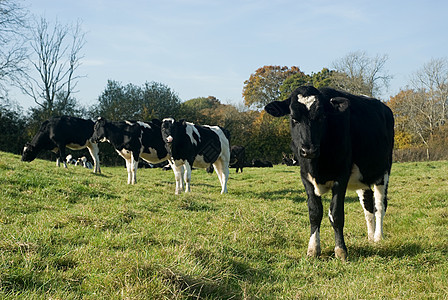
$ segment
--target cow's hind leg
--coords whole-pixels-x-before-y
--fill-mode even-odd
[[[390,174],[386,173],[383,178],[380,182],[374,185],[374,201],[375,207],[374,211],[375,219],[375,226],[374,241],[376,242],[380,241],[383,237],[383,221],[385,214],[387,206],[387,191],[389,179],[389,175]]]
[[[217,174],[222,188],[221,193],[221,194],[226,193],[227,193],[227,183],[229,176],[229,169],[227,165],[226,167],[221,158],[219,158],[213,165]]]
[[[175,194],[177,195],[181,193],[184,189],[183,174],[183,165],[179,166],[176,166],[176,165],[173,161],[169,160],[169,163],[173,171],[175,178],[176,183]]]
[[[356,191],[358,195],[362,208],[363,206],[365,218],[367,224],[368,238],[370,241],[374,241],[375,227],[374,206],[373,191],[369,188],[367,189],[360,189]]]
[[[191,179],[191,172],[192,172],[190,163],[187,161],[185,161],[184,168],[185,168],[184,172],[185,188],[185,193],[187,193],[191,191],[190,185]]]
[[[99,160],[99,149],[98,144],[89,142],[87,146],[87,147],[92,158],[94,162],[94,173],[96,173],[100,174],[101,172]]]

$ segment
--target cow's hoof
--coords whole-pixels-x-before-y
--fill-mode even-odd
[[[347,259],[347,251],[339,247],[336,247],[335,250],[335,257],[345,262]]]
[[[307,256],[310,257],[319,257],[321,255],[321,251],[320,248],[308,248],[307,252]]]

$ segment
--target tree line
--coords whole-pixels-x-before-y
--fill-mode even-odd
[[[77,82],[85,75],[78,74],[78,69],[83,57],[81,51],[85,43],[85,36],[80,23],[67,25],[49,21],[43,17],[31,18],[24,9],[12,0],[0,0],[0,150],[20,154],[24,145],[37,131],[42,121],[52,116],[69,115],[94,119],[100,116],[112,120],[123,120],[128,119],[146,121],[156,118],[161,119],[169,116],[199,124],[219,125],[231,131],[231,144],[245,146],[249,161],[256,158],[279,163],[283,153],[290,154],[289,122],[287,118],[272,118],[261,109],[269,102],[286,98],[296,87],[303,85],[312,85],[318,88],[331,87],[358,94],[379,98],[387,88],[392,77],[385,68],[388,59],[387,55],[370,56],[364,51],[353,51],[317,73],[306,74],[297,66],[264,66],[257,69],[243,84],[243,103],[235,104],[222,103],[216,96],[206,96],[183,100],[169,87],[156,81],[147,82],[140,86],[108,80],[104,89],[91,107],[82,107],[75,98]],[[444,145],[448,139],[446,119],[448,112],[448,62],[446,58],[431,60],[413,75],[411,81],[397,95],[383,100],[394,112],[396,124],[395,159],[400,161],[413,160],[448,159],[448,151]],[[7,93],[11,85],[17,87],[36,104],[25,112]],[[122,163],[112,149],[102,145],[106,153],[101,159],[107,164]]]

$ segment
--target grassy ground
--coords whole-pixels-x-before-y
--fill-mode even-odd
[[[363,212],[354,192],[349,193],[346,202],[346,222],[345,233],[350,261],[343,263],[333,257],[334,242],[333,232],[328,220],[324,219],[322,230],[322,257],[318,259],[306,258],[309,231],[306,196],[296,167],[277,166],[267,169],[245,169],[243,174],[231,174],[227,195],[221,195],[217,177],[202,170],[192,171],[192,193],[174,196],[174,174],[157,169],[138,170],[138,185],[128,186],[125,168],[102,168],[103,175],[96,175],[81,167],[57,168],[53,162],[38,160],[24,164],[18,156],[0,152],[0,298],[19,299],[204,299],[392,299],[418,299],[447,298],[448,291],[448,162],[394,164],[391,178],[389,205],[385,220],[385,240],[378,244],[368,242]],[[329,197],[324,199],[324,209],[328,209]]]

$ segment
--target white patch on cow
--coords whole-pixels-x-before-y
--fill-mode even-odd
[[[360,190],[356,190],[359,199],[364,211],[366,223],[367,224],[368,238],[369,240],[373,241],[374,237],[375,227],[375,223],[374,214],[370,212],[365,208],[364,201],[364,192],[366,192],[362,189],[358,189]]]
[[[367,189],[370,187],[369,186],[361,182],[363,178],[363,176],[360,171],[358,166],[355,164],[353,164],[352,169],[347,188],[351,190]]]
[[[82,145],[76,144],[67,144],[66,147],[73,150],[80,150],[86,148],[86,144]]]
[[[309,182],[313,184],[314,188],[314,191],[315,195],[320,196],[321,196],[326,193],[333,187],[334,183],[334,181],[329,181],[324,184],[318,184],[314,178],[308,172],[308,176],[307,178]]]
[[[375,209],[376,209],[375,214],[375,228],[374,241],[376,242],[380,241],[383,237],[383,221],[385,214],[385,205],[386,189],[389,179],[389,175],[390,174],[386,173],[383,178],[384,184],[379,185],[375,184],[373,189],[374,193]]]
[[[331,210],[329,210],[328,215],[331,222],[332,223],[334,223],[334,221],[333,217],[331,213]]]
[[[165,118],[161,121],[163,122],[167,121],[173,123],[176,121],[174,119],[170,117],[171,118]]]
[[[26,152],[28,148],[26,145],[23,150],[23,152]]]
[[[203,155],[196,155],[195,159],[193,163],[193,166],[199,168],[208,168],[210,165],[210,163],[206,163]]]
[[[197,129],[194,125],[193,123],[186,122],[187,126],[186,127],[186,133],[189,137],[191,141],[192,144],[197,145],[200,140],[200,135]],[[197,136],[199,140],[197,142],[195,139],[193,135],[194,132]]]
[[[130,159],[132,156],[132,152],[128,150],[124,149],[120,150],[116,150],[116,152],[126,160]]]
[[[149,148],[149,153],[145,152],[142,152],[140,155],[141,158],[146,161],[150,163],[158,163],[167,160],[168,156],[161,159],[158,157],[156,149],[152,148]]]
[[[300,93],[298,96],[298,102],[303,104],[310,110],[311,107],[317,100],[316,96],[312,95],[314,96],[303,97]]]
[[[307,253],[308,256],[313,256],[311,257],[319,256],[321,252],[320,243],[320,234],[319,230],[316,230],[311,236],[309,241]]]
[[[141,126],[146,128],[151,129],[151,126],[150,125],[146,123],[141,121],[137,121],[137,123]]]

